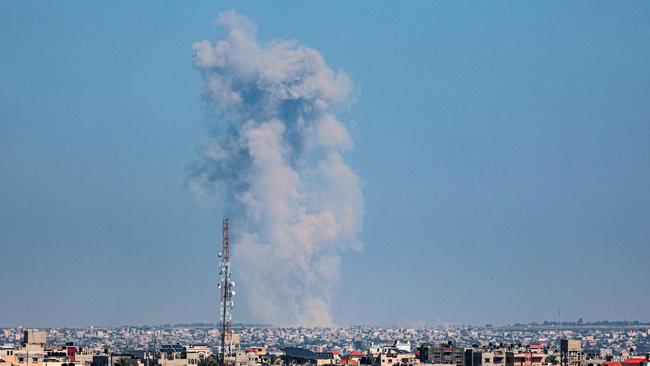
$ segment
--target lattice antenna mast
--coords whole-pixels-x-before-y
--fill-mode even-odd
[[[219,254],[220,258],[220,279],[219,286],[221,295],[220,310],[221,345],[219,357],[219,366],[226,366],[226,357],[231,355],[232,351],[232,316],[233,302],[232,297],[235,293],[233,289],[235,285],[231,278],[230,248],[229,241],[229,222],[228,218],[223,218],[223,237],[222,250]]]

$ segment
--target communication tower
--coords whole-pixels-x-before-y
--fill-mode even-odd
[[[219,254],[220,260],[220,281],[218,286],[220,290],[220,331],[221,341],[219,357],[219,366],[227,366],[226,358],[232,355],[232,316],[233,302],[232,298],[235,293],[233,289],[235,285],[231,278],[230,248],[229,243],[229,222],[228,218],[223,218],[223,235],[222,250]]]

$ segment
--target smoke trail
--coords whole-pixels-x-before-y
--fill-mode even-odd
[[[203,94],[215,112],[212,140],[203,148],[201,155],[192,167],[190,184],[197,189],[216,188],[223,192],[237,217],[236,240],[233,247],[251,313],[258,321],[286,325],[331,325],[330,298],[332,287],[338,279],[342,252],[347,249],[360,250],[361,245],[357,238],[362,222],[364,204],[358,177],[343,160],[342,152],[352,147],[352,141],[346,129],[333,114],[333,107],[349,102],[351,83],[347,75],[330,69],[318,51],[291,41],[257,43],[255,26],[245,17],[233,12],[219,14],[217,25],[223,30],[223,37],[218,42],[200,41],[193,45],[195,67],[203,74]]]

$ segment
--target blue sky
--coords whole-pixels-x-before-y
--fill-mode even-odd
[[[218,37],[213,25],[218,13],[231,8],[257,22],[260,40],[295,39],[322,52],[330,66],[350,74],[357,92],[357,103],[338,116],[348,126],[356,145],[345,157],[363,181],[366,209],[363,234],[364,251],[344,254],[341,279],[333,299],[334,320],[340,324],[473,324],[555,320],[559,301],[563,320],[634,319],[649,320],[650,284],[650,100],[650,4],[646,2],[410,2],[406,4],[383,2],[224,2],[123,2],[1,2],[0,9],[0,290],[3,297],[0,325],[73,326],[217,321],[216,247],[220,241],[221,206],[217,200],[198,201],[185,186],[186,169],[207,137],[205,109],[200,97],[201,77],[192,65],[192,42]],[[250,319],[244,306],[236,303],[235,322]]]

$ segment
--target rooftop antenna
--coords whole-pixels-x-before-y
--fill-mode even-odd
[[[220,260],[220,281],[218,285],[220,289],[220,317],[221,345],[219,357],[219,366],[226,366],[226,355],[230,356],[232,352],[232,316],[233,302],[232,297],[235,293],[233,289],[235,284],[231,279],[230,247],[229,242],[229,222],[228,218],[223,218],[223,235],[222,250],[219,254]]]

